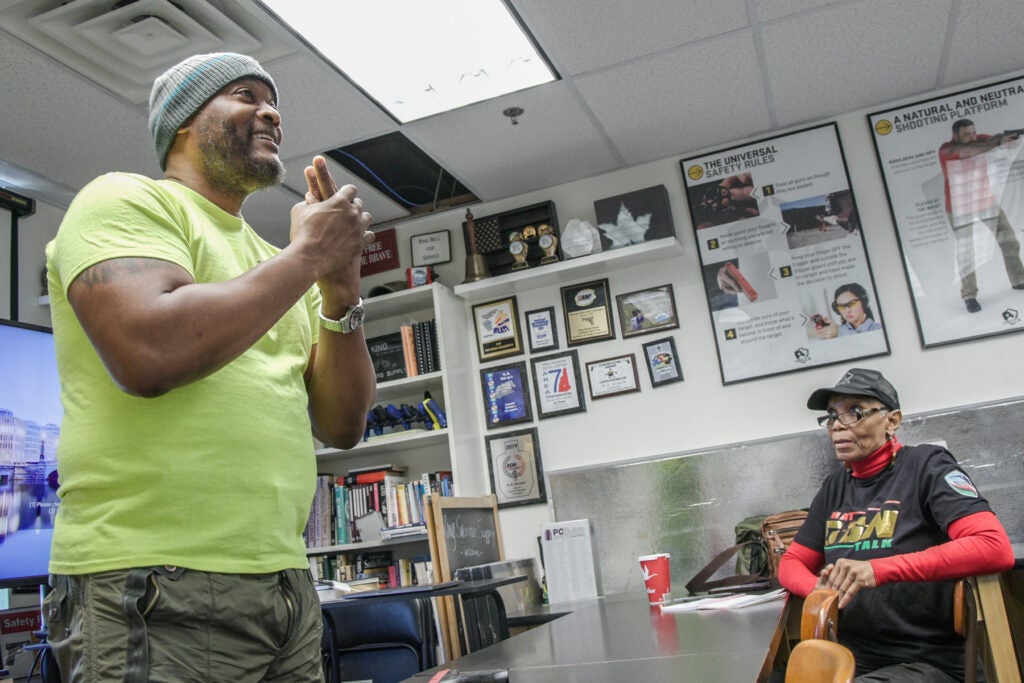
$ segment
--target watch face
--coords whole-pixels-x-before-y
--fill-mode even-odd
[[[520,241],[514,241],[509,244],[509,249],[512,254],[518,254],[522,253],[525,247],[524,243]]]
[[[355,306],[350,311],[348,315],[348,326],[350,331],[355,331],[362,327],[364,320],[364,310],[362,306]]]
[[[540,238],[538,243],[542,248],[546,248],[550,247],[553,243],[554,237],[550,234],[543,234]]]

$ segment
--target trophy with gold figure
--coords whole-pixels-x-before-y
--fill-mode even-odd
[[[528,246],[521,231],[513,231],[509,237],[509,244],[508,249],[514,260],[512,270],[518,270],[530,267],[527,261],[528,251]]]
[[[557,252],[558,238],[554,233],[554,229],[548,224],[541,224],[538,229],[539,238],[538,243],[544,254],[540,261],[541,264],[555,263],[559,260]]]

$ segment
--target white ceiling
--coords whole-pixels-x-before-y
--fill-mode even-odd
[[[83,184],[103,172],[117,169],[159,176],[138,84],[191,52],[234,49],[255,55],[276,79],[280,92],[285,134],[282,152],[289,174],[284,187],[258,192],[243,209],[249,222],[276,245],[287,241],[289,210],[304,190],[301,170],[316,153],[399,130],[485,201],[491,201],[668,157],[674,157],[940,89],[1024,69],[1024,2],[1020,0],[523,0],[509,0],[561,76],[559,81],[404,125],[397,124],[250,0],[144,0],[116,9],[114,0],[0,0],[0,186],[64,207]],[[158,17],[184,10],[193,21],[178,34],[146,34],[152,19],[132,29],[109,18],[141,12]],[[388,41],[388,27],[345,27],[343,3],[324,0],[325,20],[337,23],[339,40],[347,30],[373,30],[380,34],[379,59],[416,59]],[[362,184],[361,192],[378,222],[400,220],[408,211]],[[146,52],[159,39],[174,57],[163,63]],[[500,112],[513,104],[526,110],[514,127]],[[131,87],[114,86],[116,72],[137,82]],[[98,65],[89,79],[78,72],[89,60]],[[360,183],[335,166],[339,180]]]

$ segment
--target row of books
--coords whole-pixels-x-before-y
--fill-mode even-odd
[[[405,476],[407,466],[387,464],[381,466],[349,471],[348,475],[318,474],[317,487],[305,533],[307,547],[314,548],[420,535],[427,536],[422,498],[428,493],[440,496],[451,496],[454,492],[451,471],[424,472],[419,478],[410,479]]]
[[[367,344],[378,382],[383,382],[440,371],[441,365],[437,334],[436,319],[401,325],[398,331],[368,339]]]
[[[312,557],[310,564],[314,580],[326,580],[343,582],[354,586],[363,586],[366,580],[376,579],[376,587],[397,587],[432,583],[432,564],[428,556],[418,555],[411,558],[394,558],[391,550],[376,550],[353,554],[351,553]]]

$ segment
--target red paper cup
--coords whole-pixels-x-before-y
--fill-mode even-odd
[[[669,594],[671,590],[670,571],[670,555],[666,553],[657,554],[638,557],[641,567],[650,605],[661,605]]]

